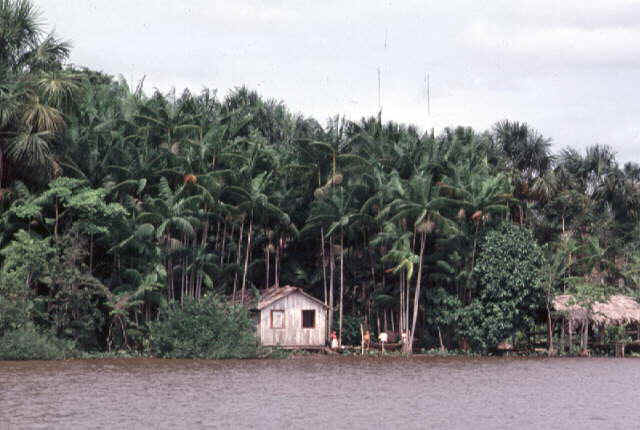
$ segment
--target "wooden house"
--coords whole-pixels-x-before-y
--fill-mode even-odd
[[[327,306],[321,301],[304,292],[300,288],[291,286],[276,288],[271,288],[264,291],[256,309],[258,313],[257,324],[257,336],[263,346],[279,346],[285,348],[321,348],[325,346],[327,337]]]

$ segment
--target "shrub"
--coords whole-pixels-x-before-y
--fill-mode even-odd
[[[476,350],[487,350],[518,331],[532,330],[535,325],[534,317],[542,309],[545,300],[542,284],[542,267],[544,263],[544,256],[531,231],[525,228],[508,223],[504,223],[496,230],[489,232],[484,239],[473,273],[477,288],[476,298],[466,307],[463,316],[464,334]]]
[[[50,360],[70,358],[76,355],[73,342],[57,338],[53,335],[47,332],[41,332],[31,325],[27,325],[20,328],[6,332],[0,339],[0,360]]]
[[[9,332],[20,328],[31,322],[29,313],[32,303],[25,299],[20,298],[12,300],[0,295],[0,337]]]
[[[244,307],[225,303],[215,296],[208,296],[199,301],[188,300],[181,306],[177,303],[173,303],[165,307],[161,312],[159,321],[152,323],[150,329],[152,350],[158,357],[173,358],[210,358],[214,359],[233,358],[245,358],[256,357],[259,352],[258,342],[254,334],[254,326],[248,313]]]
[[[361,341],[361,332],[360,326],[363,322],[363,318],[360,316],[355,316],[344,314],[343,319],[342,344],[345,345],[360,345]],[[339,317],[338,313],[334,313],[334,319],[333,328],[337,333],[339,326]]]

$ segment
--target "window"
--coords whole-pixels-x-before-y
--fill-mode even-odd
[[[285,328],[284,321],[284,310],[271,310],[271,328],[276,329],[281,329]]]
[[[302,328],[315,328],[315,310],[302,310]]]

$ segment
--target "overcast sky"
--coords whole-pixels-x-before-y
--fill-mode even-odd
[[[282,99],[292,111],[317,118],[323,125],[329,116],[341,113],[354,120],[378,111],[378,68],[381,76],[381,102],[384,119],[416,124],[422,129],[462,125],[484,130],[500,119],[522,120],[553,140],[555,150],[568,146],[580,148],[596,143],[610,144],[617,153],[619,161],[640,160],[640,36],[640,1],[627,0],[578,1],[572,0],[513,1],[308,0],[35,0],[46,22],[73,45],[71,62],[113,74],[120,74],[134,82],[146,75],[145,89],[217,89],[220,97],[241,84],[257,90],[265,97]],[[431,115],[427,114],[425,74],[429,73]]]

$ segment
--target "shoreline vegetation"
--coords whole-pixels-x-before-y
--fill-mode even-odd
[[[249,360],[253,361],[274,360],[360,360],[389,360],[393,361],[410,359],[427,360],[448,359],[466,361],[491,360],[552,360],[604,358],[605,359],[612,358],[612,354],[593,354],[588,357],[573,354],[549,356],[546,352],[539,352],[508,354],[495,354],[477,353],[459,350],[442,352],[436,349],[415,351],[410,356],[399,351],[380,353],[380,351],[370,351],[361,356],[360,352],[327,354],[321,351],[287,350],[273,349],[261,356],[241,358],[234,357],[230,358],[165,358],[133,351],[91,352],[82,352],[70,357],[52,359],[55,361],[98,361],[125,360],[182,361],[223,362],[230,360]],[[36,361],[53,361],[47,358],[36,358],[32,359],[16,358],[0,360],[0,365],[14,363],[26,363]],[[640,358],[640,352],[633,352],[624,357],[632,359]]]
[[[325,123],[289,111],[282,101],[267,99],[242,86],[221,97],[213,90],[145,94],[142,87],[104,73],[68,63],[72,45],[45,29],[42,18],[30,0],[0,0],[0,359],[57,359],[124,354],[179,358],[250,358],[267,354],[254,337],[254,320],[249,311],[266,288],[295,285],[327,305],[329,332],[336,331],[339,345],[360,345],[363,326],[375,340],[381,332],[406,341],[400,355],[428,352],[490,355],[501,345],[517,350],[549,350],[549,355],[613,355],[626,345],[632,353],[640,336],[640,318],[614,309],[615,303],[636,303],[640,295],[640,165],[633,161],[620,166],[611,147],[600,144],[551,152],[551,141],[523,122],[502,120],[484,132],[465,127],[447,128],[439,134],[374,116],[351,121],[337,115]],[[598,316],[598,309],[613,309],[612,317]]]

